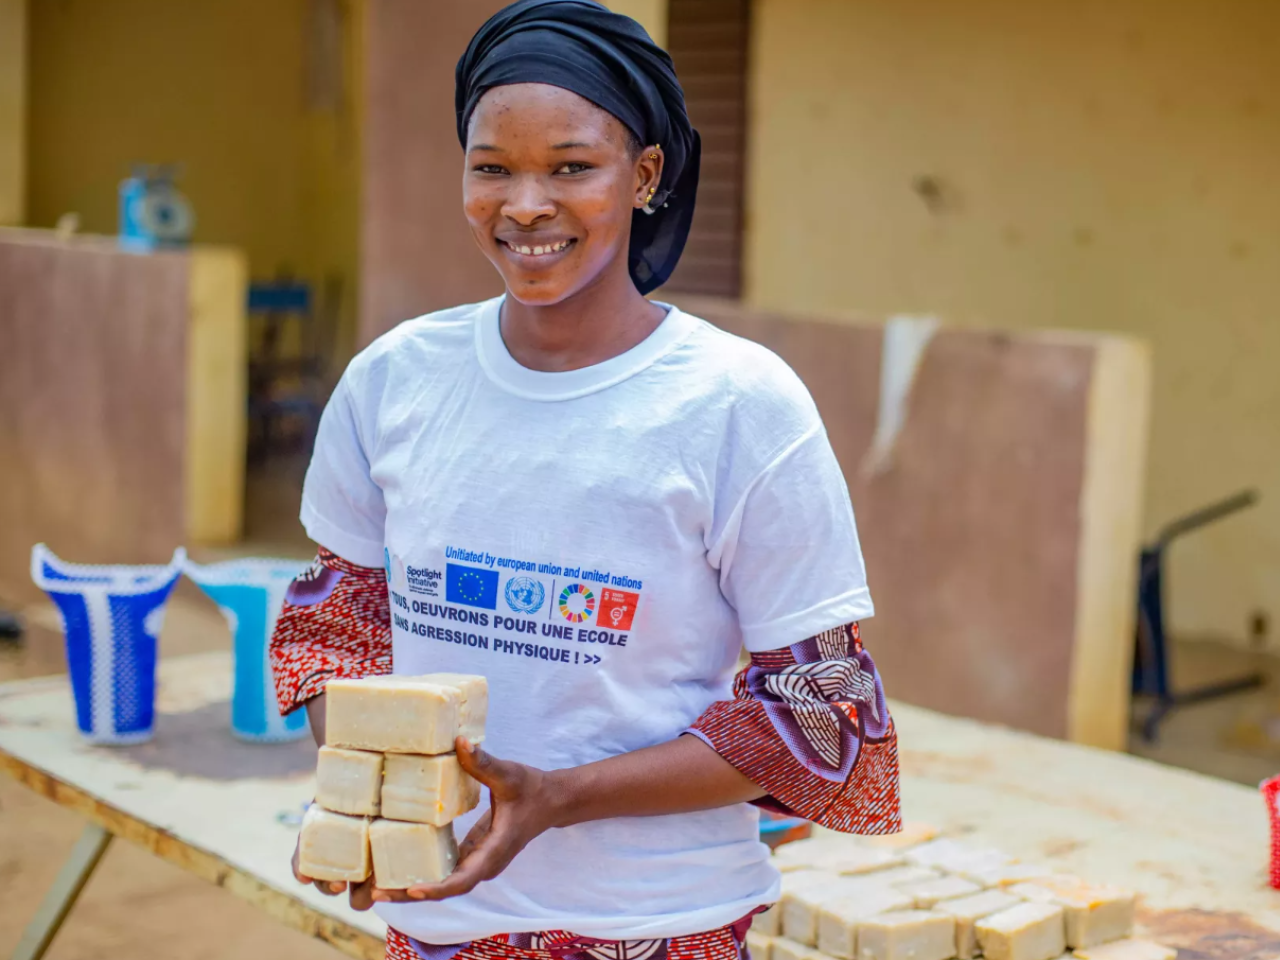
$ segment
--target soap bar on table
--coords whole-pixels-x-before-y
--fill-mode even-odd
[[[327,810],[358,816],[378,816],[383,775],[383,754],[375,752],[352,750],[321,746],[318,754],[316,776],[316,802]]]
[[[948,960],[954,956],[955,944],[955,922],[952,917],[936,912],[908,910],[882,914],[863,921],[858,927],[858,960]]]
[[[775,937],[761,933],[754,929],[749,929],[746,934],[745,940],[750,960],[772,960],[773,947],[775,942]]]
[[[1062,908],[1053,904],[1026,902],[976,921],[976,933],[980,949],[987,960],[1051,960],[1060,956],[1065,950],[1065,924]]]
[[[1073,948],[1088,947],[1128,937],[1132,933],[1135,919],[1136,896],[1132,892],[1109,886],[1093,884],[1072,876],[1053,875],[1010,887],[1010,892],[1027,900],[1057,904],[1065,910],[1065,933],[1067,946]]]
[[[968,896],[981,892],[983,887],[957,876],[947,876],[941,878],[901,884],[897,888],[914,899],[914,906],[921,909],[929,908],[942,901]]]
[[[969,960],[977,954],[977,943],[975,925],[978,920],[1015,906],[1022,902],[1015,896],[1001,890],[987,890],[967,897],[947,900],[938,903],[934,909],[954,917],[956,921],[956,956],[962,960]]]
[[[912,908],[913,898],[890,887],[847,895],[823,903],[818,911],[817,924],[817,947],[822,953],[840,960],[853,960],[857,955],[857,935],[861,923],[877,915]]]
[[[304,816],[299,837],[299,869],[302,874],[316,880],[358,882],[366,880],[370,873],[370,825],[367,819],[328,811],[313,803]]]
[[[380,676],[356,680],[336,679],[326,683],[326,744],[332,747],[430,755],[452,752],[459,728],[459,717],[462,698],[457,688],[421,682],[421,678],[397,676]]]
[[[460,734],[475,744],[484,740],[488,703],[488,684],[485,676],[453,673],[426,674],[419,679],[423,681],[453,687],[458,690],[462,698],[459,713]]]
[[[780,902],[782,930],[784,937],[811,948],[817,945],[818,921],[819,911],[824,904],[841,898],[865,895],[868,887],[859,878],[847,877],[821,871],[802,871],[784,875]]]
[[[784,937],[774,939],[771,952],[771,960],[826,960],[824,955],[813,949]]]
[[[763,935],[770,937],[778,937],[781,933],[781,912],[780,905],[775,903],[766,910],[755,915],[752,919],[751,929]]]
[[[458,850],[451,825],[438,827],[428,824],[379,819],[370,824],[369,835],[376,886],[383,889],[404,889],[417,884],[438,883],[450,874],[457,862]]]
[[[480,798],[480,784],[463,770],[455,754],[425,756],[402,754],[388,754],[385,760],[381,812],[383,817],[394,820],[410,821],[442,826],[477,806]]]

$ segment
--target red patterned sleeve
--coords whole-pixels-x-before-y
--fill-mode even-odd
[[[323,692],[325,682],[334,678],[355,678],[392,673],[391,622],[386,578],[383,570],[355,565],[322,548],[312,566],[292,582],[268,647],[280,711],[286,714]]]
[[[783,649],[753,654],[750,663],[736,676],[733,700],[714,703],[689,729],[769,794],[757,804],[771,810],[804,818],[836,831],[871,835],[901,831],[896,732],[875,665],[861,643],[857,623],[849,623]]]

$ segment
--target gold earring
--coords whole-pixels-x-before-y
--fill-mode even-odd
[[[654,153],[649,154],[649,159],[653,160],[657,160],[658,158],[658,154]]]
[[[651,187],[649,191],[648,195],[646,199],[647,204],[654,196],[656,192],[656,187]]]

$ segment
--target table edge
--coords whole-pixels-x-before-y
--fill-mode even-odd
[[[151,825],[11,754],[0,748],[0,769],[37,794],[78,813],[115,835],[142,847],[161,859],[176,865],[250,903],[286,926],[327,943],[356,960],[383,960],[385,953],[384,941],[339,919],[323,913],[301,900],[274,888],[219,856],[175,836],[164,829]]]

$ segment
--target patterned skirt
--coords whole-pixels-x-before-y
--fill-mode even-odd
[[[456,945],[434,945],[422,943],[392,929],[388,930],[386,960],[750,960],[745,944],[745,937],[751,923],[750,915],[730,925],[710,932],[666,939],[623,941],[614,941],[583,937],[563,931],[501,935]]]

